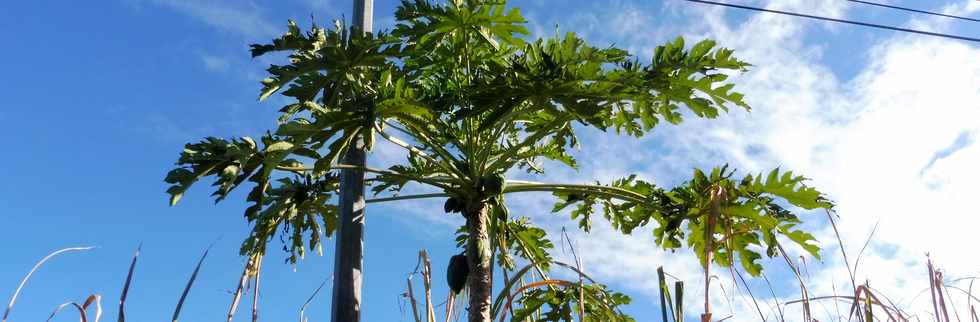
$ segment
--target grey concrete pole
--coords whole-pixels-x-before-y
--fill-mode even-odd
[[[331,314],[333,322],[360,322],[360,309],[362,297],[363,267],[363,237],[365,197],[364,172],[354,170],[342,170],[341,174],[338,223],[336,237],[335,265]],[[371,32],[373,27],[373,0],[354,0],[354,28],[362,32]],[[343,159],[344,164],[360,166],[366,166],[366,153],[362,138],[358,138],[348,150]]]

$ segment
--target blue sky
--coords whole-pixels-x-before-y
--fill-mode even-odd
[[[243,194],[215,206],[203,188],[192,189],[177,207],[167,207],[163,178],[185,143],[207,136],[257,136],[272,127],[282,100],[256,103],[260,80],[272,59],[250,59],[247,44],[267,41],[282,32],[289,17],[307,26],[311,12],[320,24],[350,15],[350,1],[321,0],[265,1],[114,0],[79,4],[39,0],[0,4],[1,77],[0,138],[4,144],[0,206],[1,237],[0,295],[8,296],[32,264],[53,249],[90,244],[98,249],[56,258],[36,274],[15,305],[11,321],[35,321],[46,317],[57,304],[102,293],[107,315],[113,316],[129,260],[138,243],[144,246],[127,306],[132,321],[168,318],[199,254],[211,243],[215,244],[184,310],[182,321],[217,320],[225,315],[243,261],[236,252],[248,228],[241,216]],[[806,174],[838,202],[845,244],[856,254],[875,223],[881,225],[863,260],[861,273],[912,307],[925,302],[912,300],[922,287],[923,253],[928,251],[953,276],[968,276],[980,269],[980,259],[957,255],[971,251],[961,240],[975,234],[978,172],[974,168],[980,161],[980,47],[974,44],[718,8],[681,1],[575,1],[563,2],[517,1],[536,35],[550,35],[557,23],[562,31],[576,31],[595,44],[617,44],[646,59],[654,47],[678,35],[697,39],[711,36],[756,66],[737,79],[754,112],[734,112],[713,122],[691,121],[637,141],[611,141],[595,133],[586,134],[582,153],[590,156],[579,173],[557,169],[550,178],[612,178],[633,172],[666,185],[681,179],[694,167],[709,167],[727,162],[749,172],[781,166]],[[442,285],[442,266],[454,252],[452,238],[456,219],[443,215],[437,202],[421,202],[405,207],[371,206],[367,220],[364,321],[408,321],[400,295],[419,248],[431,251],[438,285]],[[655,268],[662,265],[697,289],[698,264],[688,253],[666,254],[656,249],[647,230],[625,238],[600,225],[591,235],[571,233],[587,267],[600,280],[635,297],[628,310],[641,321],[656,317]],[[324,257],[310,256],[296,267],[281,263],[287,255],[273,251],[264,268],[261,316],[291,320],[316,286],[331,274],[333,243],[326,244]],[[978,37],[976,25],[917,16],[835,0],[774,0],[743,3]],[[847,278],[823,216],[817,213],[806,218],[825,246],[824,262],[811,264],[811,277],[820,284],[812,292],[826,295]],[[549,203],[538,195],[512,199],[513,212],[530,216],[554,234],[575,223],[546,212]],[[900,5],[977,17],[980,2],[964,1],[889,1]],[[376,27],[391,26],[394,1],[376,1]],[[326,321],[330,292],[323,293],[307,311],[313,320]],[[715,306],[751,321],[747,305],[737,296],[732,302],[721,301]],[[378,165],[400,158],[396,150],[381,146],[371,158]],[[774,260],[770,266],[777,285],[792,286],[783,265]],[[790,300],[796,292],[788,287],[776,297]],[[696,312],[693,291],[688,312]]]

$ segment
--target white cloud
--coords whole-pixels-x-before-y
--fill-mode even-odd
[[[215,72],[223,72],[229,69],[230,63],[228,59],[224,57],[217,56],[206,54],[201,54],[200,57],[205,68],[210,71]]]
[[[975,205],[980,175],[980,143],[973,139],[949,150],[963,133],[980,134],[980,49],[958,42],[916,35],[894,34],[877,42],[869,51],[852,57],[867,61],[854,79],[840,80],[822,58],[822,46],[835,44],[805,44],[803,35],[827,30],[825,24],[769,14],[755,14],[739,25],[725,20],[721,10],[707,7],[680,10],[691,19],[691,23],[666,28],[689,33],[690,38],[715,37],[724,46],[735,48],[737,55],[754,64],[752,71],[735,79],[753,107],[752,113],[735,112],[716,120],[689,120],[678,127],[666,127],[642,143],[605,141],[598,147],[588,147],[592,161],[584,164],[582,173],[557,172],[554,176],[609,177],[616,173],[639,172],[662,180],[687,175],[692,166],[710,166],[728,162],[743,170],[756,171],[781,166],[814,178],[812,184],[831,195],[838,205],[842,237],[853,262],[875,223],[880,221],[880,228],[863,256],[857,278],[859,284],[869,277],[872,285],[917,314],[929,299],[916,296],[927,283],[924,254],[928,251],[949,276],[965,276],[980,269],[980,258],[973,256],[969,241],[980,221]],[[647,229],[625,238],[601,224],[591,235],[575,234],[590,272],[648,296],[647,301],[656,300],[656,267],[663,264],[688,282],[689,303],[698,303],[698,263],[686,252],[678,256],[663,253],[654,246]],[[810,263],[811,295],[828,295],[851,287],[831,229],[826,224],[817,224],[818,237],[824,243],[824,263]],[[830,16],[845,16],[847,8],[838,1],[773,1],[769,7]],[[756,316],[755,308],[739,299],[731,309],[740,320]],[[973,12],[980,6],[964,1],[946,11]],[[544,219],[552,231],[571,222]],[[718,293],[715,305],[721,313],[730,308]],[[651,153],[639,160],[637,146],[649,146]],[[786,271],[778,259],[768,268],[773,272]],[[782,289],[780,302],[800,296]],[[822,213],[805,217],[812,222],[826,222]],[[945,26],[932,20],[922,20],[937,30]],[[754,295],[768,298],[764,287]],[[533,206],[515,203],[515,210]],[[644,44],[620,44],[639,47]]]
[[[138,5],[140,1],[148,1],[153,4],[169,8],[187,15],[195,19],[224,31],[235,33],[248,38],[266,38],[278,34],[278,28],[266,20],[262,8],[250,1],[203,0],[199,1],[181,0],[134,0]]]
[[[315,11],[314,13],[318,15],[328,13],[327,11],[331,10],[337,7],[338,4],[336,0],[303,0],[306,6]],[[347,1],[345,4],[349,4]]]

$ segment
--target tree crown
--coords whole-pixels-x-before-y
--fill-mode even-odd
[[[528,40],[524,17],[501,1],[456,0],[445,4],[405,0],[396,12],[397,24],[392,32],[357,34],[338,22],[331,31],[315,25],[305,33],[291,20],[286,33],[269,44],[251,46],[253,57],[279,51],[289,52],[289,64],[270,66],[259,99],[263,100],[277,92],[296,101],[282,108],[277,129],[261,138],[262,147],[249,137],[231,140],[212,138],[187,146],[167,179],[173,205],[196,180],[213,176],[217,202],[245,181],[253,182],[245,215],[255,228],[242,247],[242,254],[264,254],[267,242],[281,230],[290,239],[291,261],[303,256],[309,238],[308,248],[318,248],[321,234],[331,236],[337,211],[328,203],[338,186],[335,170],[352,167],[337,162],[338,156],[357,143],[370,148],[379,137],[407,150],[407,160],[388,169],[356,168],[374,174],[370,181],[376,194],[397,194],[406,184],[422,184],[440,190],[435,195],[385,197],[377,200],[395,200],[434,196],[446,198],[445,211],[460,212],[473,203],[488,203],[492,210],[493,252],[505,268],[514,269],[512,253],[547,270],[552,244],[543,231],[524,218],[510,218],[503,194],[536,191],[552,192],[557,198],[555,213],[568,208],[581,229],[590,230],[595,209],[623,234],[655,222],[656,242],[665,248],[691,247],[708,266],[704,252],[708,239],[702,238],[714,205],[721,212],[710,238],[717,254],[713,262],[730,267],[738,256],[741,266],[752,275],[760,274],[758,245],[775,257],[780,234],[817,257],[812,236],[795,228],[801,221],[786,205],[807,209],[833,207],[818,191],[804,185],[805,178],[775,169],[765,175],[747,175],[738,181],[725,165],[707,173],[696,169],[691,180],[667,190],[631,175],[607,184],[549,183],[508,180],[503,176],[515,169],[542,174],[542,158],[576,168],[570,149],[577,147],[576,128],[590,127],[632,136],[643,136],[662,123],[680,124],[687,109],[694,117],[715,118],[732,107],[750,108],[728,80],[728,73],[744,71],[750,65],[734,57],[732,52],[707,39],[687,48],[682,37],[658,47],[647,64],[618,47],[594,47],[574,33]]]

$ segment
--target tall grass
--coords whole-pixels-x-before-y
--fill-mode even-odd
[[[911,313],[911,303],[900,305],[872,286],[871,281],[857,282],[857,274],[864,252],[877,230],[876,224],[857,256],[851,261],[832,214],[828,213],[847,270],[850,287],[840,293],[834,281],[815,281],[819,283],[832,283],[832,294],[811,294],[808,263],[802,258],[795,260],[779,246],[779,255],[791,271],[800,295],[798,299],[780,302],[777,293],[787,293],[773,287],[766,275],[762,276],[770,295],[765,299],[758,299],[740,271],[731,269],[731,280],[736,289],[725,293],[726,299],[736,296],[744,296],[757,316],[727,316],[710,322],[755,320],[767,322],[804,321],[810,322],[823,321],[893,322],[922,321],[950,322],[957,321],[980,322],[975,303],[980,303],[980,299],[973,294],[974,277],[949,280],[927,254],[924,267],[926,273],[923,294],[928,291],[928,310]],[[542,318],[540,311],[515,320],[514,314],[522,299],[536,289],[564,289],[576,302],[574,316],[579,321],[615,321],[588,315],[585,305],[586,286],[598,283],[584,272],[579,256],[572,247],[575,266],[559,262],[549,263],[554,267],[569,270],[575,279],[556,279],[539,270],[538,265],[529,264],[513,271],[505,271],[503,286],[492,306],[494,321],[536,321]],[[415,268],[406,278],[406,291],[402,295],[410,307],[409,318],[416,322],[446,322],[459,321],[464,311],[460,300],[451,292],[444,301],[438,301],[432,296],[437,287],[431,278],[434,274],[430,257],[426,251],[419,251]],[[660,305],[659,320],[665,322],[697,321],[696,311],[686,315],[687,306],[701,303],[685,303],[685,282],[659,267],[657,273]],[[261,257],[250,257],[238,281],[227,316],[227,321],[231,322],[244,293],[252,292],[252,321],[257,322]],[[76,312],[81,322],[100,321],[102,314],[102,295],[90,294],[81,302],[69,301],[55,307],[46,321],[66,312]],[[34,274],[52,259],[66,253],[89,250],[93,247],[73,247],[55,251],[44,257],[32,267],[14,290],[0,322],[7,322],[19,295]],[[129,263],[119,301],[117,322],[126,322],[125,308],[141,252],[140,245]],[[176,322],[210,250],[210,245],[198,260],[179,298],[171,320]],[[318,286],[299,309],[299,322],[310,322],[304,312],[329,279]],[[822,318],[817,318],[814,308],[824,308]],[[762,308],[767,304],[770,313],[766,314]],[[747,291],[736,295],[738,288]],[[789,316],[789,312],[797,312],[798,316]],[[827,304],[833,305],[835,310],[828,309]],[[723,282],[715,284],[724,289]],[[798,310],[788,309],[798,306]]]
[[[5,310],[2,318],[0,322],[7,322],[9,316],[19,294],[30,278],[35,272],[49,260],[61,254],[76,251],[84,251],[92,249],[94,247],[72,247],[70,248],[60,249],[49,254],[36,263],[21,281],[11,297],[11,298]]]
[[[65,309],[73,309],[78,313],[81,322],[99,322],[102,315],[102,297],[98,294],[91,294],[80,304],[74,300],[58,305],[49,316],[46,321],[50,321]],[[3,314],[2,322],[7,322],[19,295],[35,272],[50,260],[64,253],[90,250],[95,247],[72,247],[54,251],[37,262],[21,281],[15,290]],[[134,275],[141,248],[141,244],[137,249],[130,263],[120,296],[117,321],[126,322],[125,307],[129,291],[132,285]],[[198,262],[183,291],[172,316],[172,321],[176,322],[186,299],[209,251],[209,246]]]
[[[199,260],[188,281],[179,299],[173,314],[172,317],[172,322],[177,322],[184,303],[193,285],[202,266],[204,261],[209,253],[211,246],[209,246],[205,251]]]
[[[141,243],[137,248],[130,265],[128,270],[127,275],[120,297],[118,312],[117,322],[125,322],[125,304],[132,281],[134,274],[137,262],[142,247]]]

